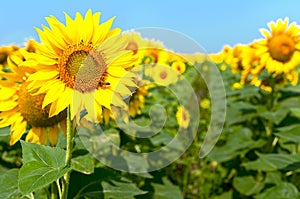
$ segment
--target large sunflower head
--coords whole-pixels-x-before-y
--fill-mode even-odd
[[[300,56],[299,52],[300,48],[300,28],[294,23],[289,24],[288,18],[283,19],[278,19],[276,23],[273,21],[267,24],[270,30],[265,29],[261,29],[261,32],[265,39],[263,39],[258,42],[257,49],[258,56],[262,57],[261,58],[261,64],[271,73],[279,74],[283,72],[284,73],[288,73],[294,69],[300,62]]]
[[[8,67],[9,71],[0,73],[1,80],[0,81],[0,128],[10,126],[11,141],[10,142],[11,145],[15,144],[22,136],[29,127],[28,133],[26,137],[26,141],[34,142],[40,144],[45,144],[47,140],[47,132],[50,143],[53,145],[57,142],[59,131],[59,125],[65,132],[66,120],[65,122],[66,114],[65,110],[53,118],[49,118],[49,106],[42,108],[42,104],[44,99],[45,94],[33,95],[28,91],[26,81],[31,74],[36,70],[28,67],[19,67],[18,65],[23,62],[23,57],[13,55],[8,58]]]
[[[114,17],[101,24],[99,23],[101,12],[93,13],[89,9],[84,17],[78,12],[74,20],[67,14],[65,14],[66,24],[61,23],[54,16],[46,17],[49,27],[42,26],[42,29],[36,29],[40,37],[41,43],[35,43],[36,53],[25,53],[26,61],[21,65],[33,67],[38,71],[29,77],[29,82],[28,87],[30,91],[36,91],[37,94],[45,93],[45,97],[42,106],[43,108],[50,104],[50,108],[49,113],[50,117],[55,116],[65,109],[70,105],[72,119],[84,109],[88,111],[87,119],[97,122],[101,120],[102,108],[111,109],[111,105],[120,106],[126,108],[126,104],[122,101],[122,97],[132,94],[130,90],[126,86],[135,86],[132,80],[134,74],[125,70],[133,65],[136,59],[133,55],[132,51],[126,50],[127,44],[126,40],[120,36],[120,28],[111,29],[112,24]]]

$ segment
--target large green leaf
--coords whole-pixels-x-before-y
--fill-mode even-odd
[[[63,176],[70,169],[65,167],[65,151],[60,148],[55,148],[47,146],[42,146],[37,144],[21,141],[22,146],[23,158],[24,165],[21,168],[19,174],[19,186],[20,190],[23,194],[27,194],[42,188],[48,185]]]
[[[164,184],[152,184],[154,188],[154,199],[175,199],[173,198],[179,199],[183,199],[182,194],[178,186],[173,185],[166,177],[163,179]]]
[[[35,161],[43,163],[47,165],[52,165],[55,167],[61,167],[65,166],[65,156],[66,152],[62,149],[57,147],[44,146],[33,143],[22,141],[21,140],[23,159],[23,163],[25,164],[32,161]]]
[[[52,165],[47,165],[43,163],[37,161],[33,161],[28,163],[24,164],[20,170],[19,177],[19,187],[21,191],[23,194],[27,194],[40,189],[47,186],[48,185],[61,177],[70,169],[66,168],[56,168]]]
[[[244,195],[248,196],[259,193],[263,188],[264,187],[264,183],[258,182],[255,180],[253,176],[244,176],[240,177],[235,177],[233,181],[233,185],[235,189]]]
[[[273,112],[268,111],[260,112],[259,115],[264,118],[272,122],[277,125],[286,117],[289,111],[288,109],[282,108],[283,109],[279,109]]]
[[[270,171],[275,171],[279,169],[283,169],[288,166],[298,162],[300,162],[300,155],[296,154],[290,155],[292,154],[258,154],[259,158],[259,159],[256,160],[251,162],[245,163],[243,165],[246,169],[251,170]]]
[[[72,157],[71,164],[71,168],[76,171],[86,174],[92,174],[94,171],[94,163],[93,158],[91,154],[87,154],[87,155],[80,156],[73,158]]]
[[[283,138],[289,141],[296,142],[296,143],[300,142],[300,133],[299,135],[300,129],[300,125],[294,125],[290,126],[276,129],[280,131],[279,133],[275,133],[275,135],[281,138]]]
[[[245,153],[251,149],[261,147],[265,142],[262,140],[254,141],[252,138],[252,133],[249,129],[245,128],[238,127],[234,128],[233,127],[233,132],[229,134],[229,135],[226,140],[228,141],[223,146],[214,148],[209,155],[212,159],[218,162],[223,162],[232,159],[237,156]]]
[[[17,184],[19,169],[12,169],[8,171],[5,171],[7,172],[1,174],[0,179],[0,198],[13,199],[21,198],[20,197],[20,192],[18,188],[18,182]]]
[[[283,183],[268,189],[262,193],[256,196],[255,195],[255,199],[293,199],[299,198],[299,193],[297,189],[294,184],[288,183]]]
[[[103,191],[104,195],[104,199],[120,199],[118,198],[127,199],[134,199],[134,196],[144,194],[147,192],[143,191],[136,187],[136,185],[132,183],[124,181],[125,182],[115,181],[113,180],[109,182],[103,181],[105,182],[102,182]]]

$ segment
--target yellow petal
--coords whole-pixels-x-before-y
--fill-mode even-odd
[[[53,146],[57,143],[59,132],[58,126],[56,125],[49,127],[48,137],[49,137],[50,144]]]
[[[14,145],[22,136],[25,132],[26,131],[27,123],[25,122],[23,122],[23,118],[20,117],[16,122],[14,126],[13,128],[12,126],[11,133],[12,131],[11,136],[11,138],[10,145]]]
[[[59,74],[59,72],[57,71],[39,71],[29,76],[28,81],[46,80],[52,79],[57,77]]]
[[[64,90],[65,85],[61,82],[54,82],[56,83],[52,85],[52,89],[49,89],[45,96],[44,100],[43,101],[42,108],[44,109],[46,106],[54,101],[55,101],[60,97]]]

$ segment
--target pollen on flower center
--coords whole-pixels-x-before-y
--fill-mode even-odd
[[[278,61],[283,62],[288,62],[291,58],[295,50],[295,45],[293,40],[289,36],[282,34],[283,35],[278,35],[271,38],[269,42],[270,56],[271,54],[272,58]]]
[[[42,109],[42,105],[44,98],[45,94],[33,95],[27,92],[26,88],[26,84],[24,82],[21,87],[19,91],[19,97],[18,101],[20,112],[26,122],[31,125],[37,127],[45,127],[52,126],[60,122],[66,118],[67,114],[66,110],[65,110],[61,112],[57,115],[53,117],[49,118],[49,111],[50,107],[49,105]]]
[[[60,79],[69,87],[79,91],[83,93],[88,92],[94,90],[98,87],[100,82],[105,81],[105,75],[106,65],[103,54],[95,50],[91,46],[87,46],[83,44],[78,44],[80,45],[69,46],[64,52],[60,60],[58,65],[59,67]]]

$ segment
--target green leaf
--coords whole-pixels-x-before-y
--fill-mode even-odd
[[[245,154],[247,152],[251,149],[260,147],[265,143],[262,139],[257,141],[252,140],[252,133],[249,129],[245,128],[238,127],[234,128],[232,133],[230,133],[226,140],[228,141],[224,145],[220,147],[216,147],[210,152],[209,157],[218,162],[222,162],[230,160],[239,155]]]
[[[10,127],[3,127],[5,128],[0,128],[0,137],[2,139],[1,137],[10,136]]]
[[[55,148],[47,146],[44,146],[32,143],[28,143],[23,141],[21,141],[22,146],[23,158],[24,165],[21,168],[19,174],[19,185],[20,191],[24,194],[28,194],[32,192],[47,186],[49,184],[63,176],[70,169],[65,167],[65,151],[60,148]]]
[[[283,138],[289,141],[295,142],[296,143],[300,142],[300,133],[299,135],[300,129],[300,125],[294,125],[290,126],[276,129],[280,131],[279,133],[275,133],[275,135],[281,138]]]
[[[8,171],[7,171],[0,176],[0,185],[1,183],[0,190],[0,198],[15,199],[20,198],[21,195],[19,190],[17,181],[18,177],[19,169],[12,169]]]
[[[65,165],[65,152],[63,149],[55,147],[44,146],[33,143],[27,142],[21,140],[23,159],[23,163],[25,164],[32,161],[36,161],[41,162],[47,165],[52,165],[55,167],[60,167]]]
[[[227,191],[229,192],[226,192],[220,195],[212,197],[214,198],[212,199],[232,199],[232,195],[233,195],[232,191]]]
[[[249,103],[243,101],[239,101],[237,102],[232,102],[232,107],[233,105],[236,109],[245,110],[255,110],[256,108],[257,107]]]
[[[75,158],[72,158],[71,163],[71,167],[72,169],[81,173],[87,174],[91,174],[94,173],[94,164],[92,155],[88,154],[87,155],[79,156]]]
[[[247,170],[251,170],[266,171],[274,171],[278,169],[271,164],[261,159],[257,159],[257,160],[241,164],[243,165],[241,166],[244,166]]]
[[[183,197],[181,192],[178,186],[173,185],[165,176],[163,179],[164,185],[160,184],[152,184],[154,188],[154,199],[174,199],[174,198],[178,199],[182,199]]]
[[[258,92],[259,92],[259,88],[255,86],[251,85],[244,85],[246,86],[242,89],[232,91],[227,93],[227,96],[233,96],[238,95],[241,99],[250,97],[257,96]]]
[[[255,195],[255,199],[264,199],[268,198],[275,199],[294,199],[299,198],[299,193],[297,189],[294,184],[288,183],[283,183],[281,184],[268,189],[262,193],[256,196]]]
[[[300,108],[290,108],[290,111],[292,115],[298,118],[300,118]]]
[[[296,154],[293,155],[289,154],[258,154],[259,158],[257,160],[243,164],[243,167],[244,165],[246,169],[251,170],[270,171],[275,171],[279,169],[283,169],[288,166],[298,162],[300,161],[300,155]]]
[[[260,116],[272,122],[277,125],[286,117],[289,111],[288,109],[280,109],[273,112],[267,111],[259,113]]]
[[[67,172],[69,171],[69,168],[56,168],[50,165],[46,165],[41,162],[35,161],[33,161],[28,163],[24,164],[20,170],[19,177],[19,187],[22,193],[24,194],[28,194],[32,192],[40,189],[47,186],[48,185],[61,177]]]
[[[277,171],[273,172],[267,172],[264,182],[265,183],[273,184],[278,185],[281,183],[282,183],[281,177],[281,173]]]
[[[144,194],[147,192],[141,190],[136,187],[136,185],[130,182],[121,182],[112,180],[109,182],[102,182],[103,191],[104,195],[104,199],[120,199],[118,198],[127,199],[134,199],[134,196]]]
[[[245,176],[241,177],[235,177],[233,181],[233,185],[235,189],[244,195],[249,196],[258,193],[263,189],[264,185],[264,183],[258,182],[255,180],[253,176]]]

